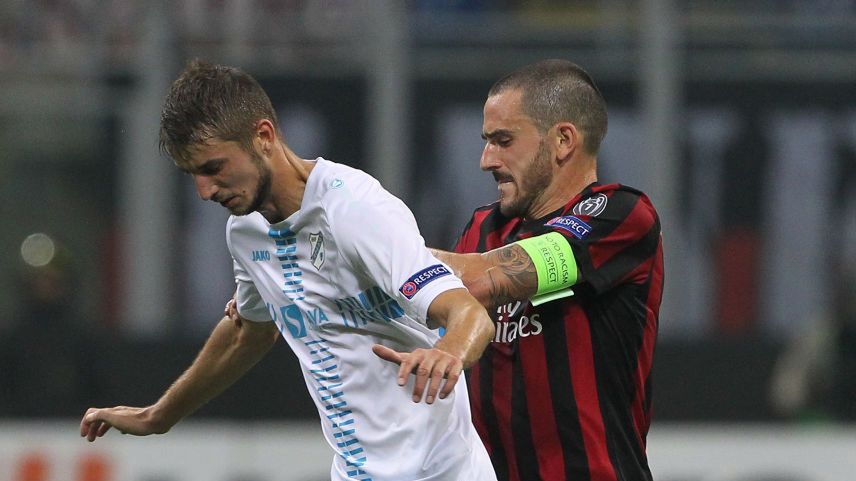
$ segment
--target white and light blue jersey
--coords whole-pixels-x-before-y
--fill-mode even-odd
[[[432,347],[439,339],[436,331],[426,327],[427,309],[436,296],[449,289],[462,288],[462,282],[427,250],[410,210],[365,172],[318,158],[309,176],[300,209],[284,221],[271,225],[258,213],[228,219],[227,242],[234,261],[237,308],[242,317],[252,321],[274,321],[300,362],[308,389],[318,409],[325,438],[336,453],[330,475],[333,480],[405,481],[410,480],[496,480],[489,458],[472,424],[464,379],[460,379],[451,395],[430,405],[412,402],[413,378],[403,387],[396,385],[398,366],[378,358],[370,349],[375,342],[402,351]]]

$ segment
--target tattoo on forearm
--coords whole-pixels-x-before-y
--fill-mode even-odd
[[[526,299],[537,291],[537,276],[535,266],[526,252],[520,247],[516,245],[509,245],[489,254],[490,260],[494,262],[494,267],[488,270],[490,282],[490,293],[492,305],[499,305],[513,301]]]

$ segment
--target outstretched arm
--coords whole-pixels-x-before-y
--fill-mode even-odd
[[[215,328],[204,346],[192,364],[175,382],[155,404],[145,407],[134,407],[120,406],[109,408],[91,408],[87,410],[80,424],[80,434],[91,442],[102,436],[112,427],[124,433],[137,435],[164,434],[183,418],[189,415],[230,386],[260,360],[274,344],[279,334],[274,322],[259,323],[224,317]]]
[[[428,316],[431,321],[446,328],[446,334],[430,349],[417,349],[409,353],[398,352],[377,343],[373,348],[374,353],[385,360],[399,364],[398,384],[403,386],[412,372],[416,375],[413,397],[413,402],[419,402],[425,393],[426,403],[431,404],[439,393],[439,398],[443,399],[451,393],[463,370],[476,362],[494,335],[494,326],[484,308],[464,289],[452,289],[442,293],[433,300],[428,310]],[[440,385],[445,377],[445,382],[440,390]]]

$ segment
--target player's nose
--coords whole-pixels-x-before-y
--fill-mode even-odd
[[[486,143],[481,156],[480,163],[480,169],[484,171],[490,171],[499,169],[501,165],[498,154],[495,152],[490,143]]]
[[[198,175],[194,175],[194,182],[198,195],[204,200],[212,200],[218,190],[216,183],[209,177]]]

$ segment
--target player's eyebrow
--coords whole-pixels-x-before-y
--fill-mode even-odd
[[[497,137],[506,136],[511,136],[513,131],[506,129],[498,129],[493,131],[487,132],[483,132],[481,135],[482,139],[489,140]]]
[[[179,168],[185,172],[192,174],[203,174],[207,172],[213,172],[223,164],[228,159],[219,157],[206,160],[205,162],[200,165],[195,167],[190,165],[184,166],[179,166]]]

